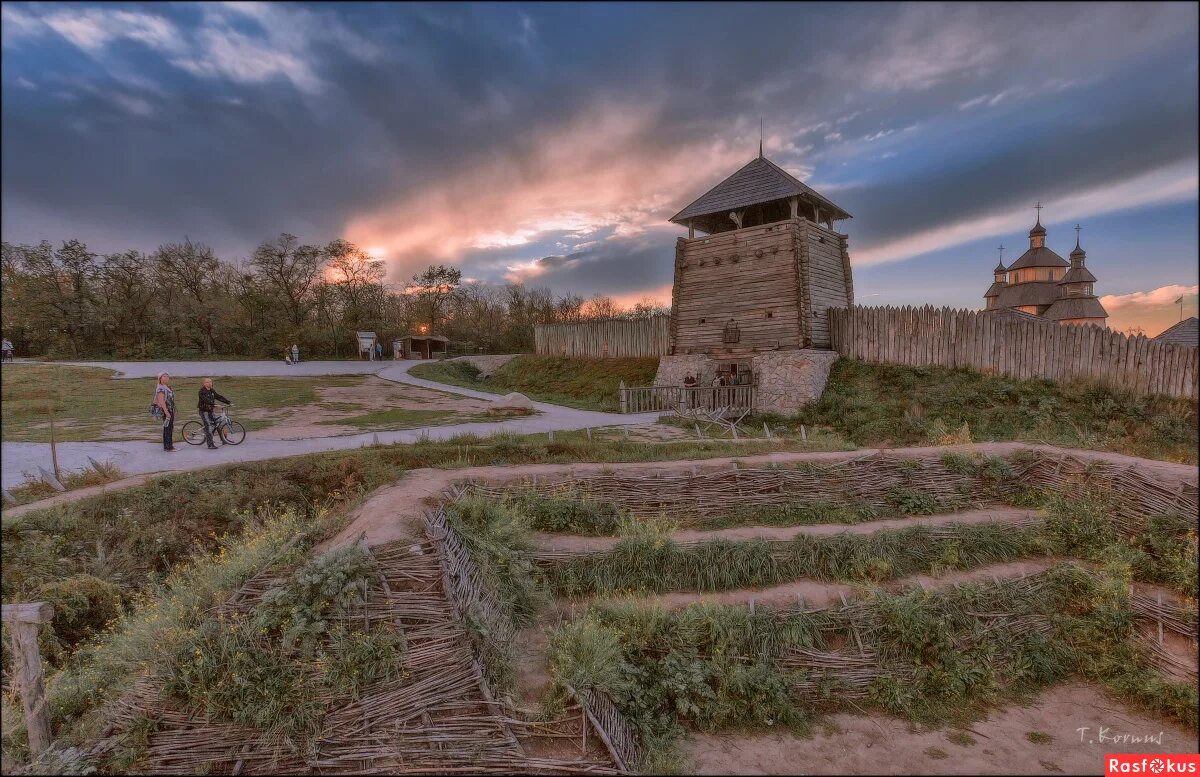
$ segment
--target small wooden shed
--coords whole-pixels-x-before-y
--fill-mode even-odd
[[[357,343],[357,352],[360,359],[374,360],[375,356],[375,346],[379,341],[375,332],[371,331],[356,331]]]
[[[393,342],[393,348],[396,358],[411,359],[429,359],[446,355],[448,348],[448,337],[436,335],[409,335]]]

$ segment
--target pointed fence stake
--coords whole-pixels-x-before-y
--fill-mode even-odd
[[[801,439],[803,442],[807,442],[807,437],[806,430],[804,424],[801,424],[800,430],[801,434]]]
[[[768,424],[764,420],[763,424],[763,428],[766,439],[771,439],[772,437]]]

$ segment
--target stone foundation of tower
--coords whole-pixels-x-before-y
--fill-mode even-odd
[[[699,386],[710,386],[721,365],[732,363],[750,369],[756,387],[754,412],[762,413],[794,414],[807,404],[820,398],[825,388],[832,365],[838,358],[838,354],[832,351],[809,349],[761,352],[752,354],[715,356],[699,354],[668,355],[660,358],[655,385],[681,386],[688,373],[695,377]]]

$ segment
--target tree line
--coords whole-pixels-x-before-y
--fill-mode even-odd
[[[457,267],[434,264],[399,287],[385,283],[385,264],[347,240],[338,239],[324,245],[306,244],[287,233],[259,245],[249,258],[236,262],[219,259],[210,247],[190,239],[162,245],[149,254],[135,250],[99,256],[78,239],[63,241],[57,249],[47,240],[35,245],[2,243],[0,324],[20,355],[59,358],[111,358],[282,357],[284,349],[297,342],[306,358],[342,358],[356,355],[355,331],[375,331],[385,343],[407,334],[430,332],[450,337],[452,352],[521,353],[533,349],[533,327],[540,323],[649,315],[664,310],[648,300],[625,310],[608,297],[584,298],[520,284],[465,283]]]

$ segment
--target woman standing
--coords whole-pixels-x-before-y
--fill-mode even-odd
[[[169,387],[170,377],[168,373],[161,373],[158,378],[158,384],[156,388],[154,401],[163,415],[163,450],[171,453],[175,450],[173,443],[173,427],[175,416],[174,391]]]

